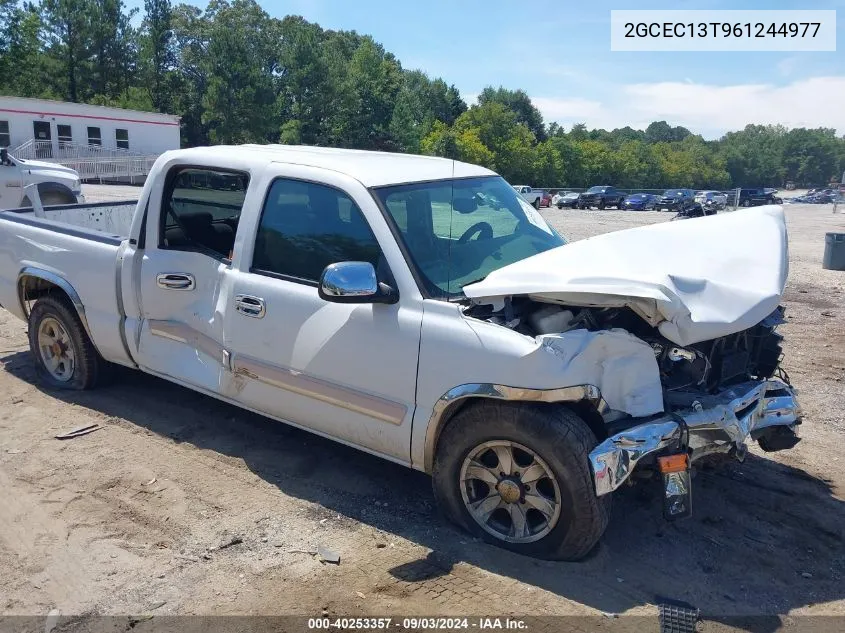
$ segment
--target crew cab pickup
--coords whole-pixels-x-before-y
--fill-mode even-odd
[[[625,230],[570,244],[501,178],[485,168],[440,158],[291,146],[220,146],[167,152],[156,161],[137,202],[26,208],[0,212],[0,304],[27,323],[37,376],[51,388],[88,389],[107,376],[109,363],[134,368],[433,475],[435,496],[447,515],[470,532],[525,555],[572,560],[585,556],[600,538],[608,522],[611,493],[637,472],[662,480],[665,516],[675,518],[690,514],[690,464],[717,452],[743,457],[747,441],[757,440],[766,451],[792,447],[801,413],[787,378],[780,371],[779,303],[786,279],[786,233],[782,209],[775,207]],[[720,243],[718,266],[708,257],[712,243]]]
[[[611,186],[595,186],[580,195],[578,202],[579,209],[588,209],[595,207],[601,210],[611,206],[622,209],[623,204],[626,194]]]
[[[540,209],[545,192],[539,189],[533,189],[532,187],[524,185],[514,185],[513,188],[520,196],[524,200],[530,204],[536,209]]]

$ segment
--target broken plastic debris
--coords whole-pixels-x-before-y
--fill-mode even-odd
[[[320,557],[322,561],[335,564],[340,564],[340,555],[323,545],[317,545],[317,553]]]

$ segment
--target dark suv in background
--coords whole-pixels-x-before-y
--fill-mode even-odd
[[[580,195],[578,202],[578,207],[582,209],[588,209],[592,207],[596,207],[600,210],[610,206],[622,209],[622,203],[626,195],[612,186],[595,186]]]
[[[738,206],[743,207],[759,206],[773,204],[781,204],[783,199],[776,195],[777,190],[760,188],[741,188],[739,194]]]
[[[695,192],[690,189],[669,189],[664,192],[657,203],[655,204],[654,208],[659,211],[667,210],[681,213],[689,211],[697,205],[695,201]]]

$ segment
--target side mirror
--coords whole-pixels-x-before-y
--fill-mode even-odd
[[[386,284],[378,282],[375,268],[370,262],[347,261],[328,265],[324,270],[321,276],[318,289],[319,297],[326,301],[340,303],[382,303],[391,304],[398,302],[398,294],[396,290]]]

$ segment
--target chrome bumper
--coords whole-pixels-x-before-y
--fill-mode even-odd
[[[605,440],[594,449],[589,456],[597,497],[612,492],[628,479],[640,460],[663,449],[677,447],[682,434],[682,420],[689,432],[688,445],[692,462],[708,454],[728,452],[734,447],[741,447],[750,436],[754,440],[764,428],[775,426],[793,426],[801,419],[801,411],[792,387],[779,380],[743,382],[714,396],[703,396],[695,408],[660,417],[625,430]]]

